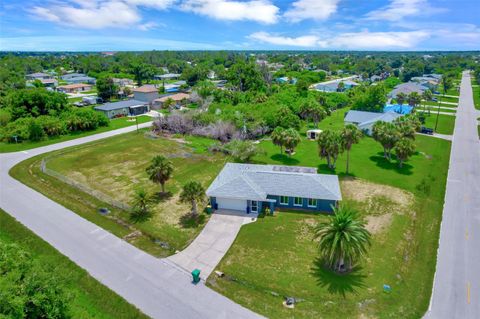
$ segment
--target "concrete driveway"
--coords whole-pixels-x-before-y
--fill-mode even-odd
[[[228,211],[218,211],[212,215],[206,226],[193,242],[184,250],[174,255],[167,258],[167,259],[189,272],[197,268],[201,270],[200,278],[206,280],[221,260],[233,243],[242,225],[256,221],[257,214],[247,214],[242,212]]]
[[[191,282],[191,275],[168,260],[155,258],[126,242],[14,179],[8,173],[13,166],[22,161],[36,155],[136,130],[135,125],[117,130],[21,152],[0,154],[0,207],[86,271],[93,277],[152,318],[216,318],[220,319],[233,318],[261,318],[257,314],[237,304],[207,287],[201,282],[195,286]],[[147,127],[152,123],[143,123],[139,127]]]

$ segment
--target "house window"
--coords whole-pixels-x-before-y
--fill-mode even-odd
[[[280,204],[283,205],[288,205],[288,197],[286,196],[280,196]]]
[[[317,207],[317,201],[318,200],[314,199],[309,198],[308,201],[308,207]]]
[[[294,200],[294,206],[302,206],[302,198],[300,197],[295,197]]]

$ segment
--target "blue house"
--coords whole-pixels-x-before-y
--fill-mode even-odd
[[[277,208],[302,209],[307,210],[331,212],[333,207],[342,199],[338,177],[334,175],[316,174],[316,168],[293,166],[263,165],[227,163],[219,174],[208,188],[206,194],[210,197],[210,201],[214,210],[231,210],[256,213],[267,207],[273,212]]]

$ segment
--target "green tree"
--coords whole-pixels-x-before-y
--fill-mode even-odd
[[[318,123],[326,117],[327,115],[326,111],[324,109],[317,101],[313,100],[308,100],[300,106],[300,108],[299,112],[301,117],[306,120],[310,120],[314,123],[315,127],[318,127]]]
[[[366,87],[365,92],[357,90],[352,103],[352,109],[357,110],[367,111],[374,112],[382,112],[385,106],[386,100],[387,102],[385,91],[383,85],[377,85],[373,86]]]
[[[205,190],[199,182],[195,181],[190,181],[184,185],[180,197],[181,202],[187,203],[191,203],[191,213],[194,217],[198,215],[197,207],[197,203],[203,201],[205,197]]]
[[[336,166],[336,162],[338,157],[343,151],[343,147],[342,138],[340,132],[335,131],[331,130],[324,130],[319,136],[318,140],[319,154],[320,158],[325,158],[327,161],[327,165],[330,169],[334,170]]]
[[[352,124],[347,124],[343,129],[341,133],[341,137],[343,148],[344,149],[345,149],[347,153],[346,170],[346,174],[349,174],[349,170],[350,152],[351,148],[353,145],[358,143],[363,135],[361,131],[354,125]]]
[[[280,152],[282,155],[283,151],[283,147],[285,143],[285,129],[282,127],[279,126],[275,128],[271,134],[271,137],[273,144],[280,147]]]
[[[302,96],[306,96],[308,92],[309,86],[308,82],[306,80],[302,79],[298,79],[297,83],[295,84],[297,93],[298,93]]]
[[[453,82],[451,76],[447,74],[444,74],[441,79],[441,82],[443,90],[443,94],[445,95],[449,89],[453,86]]]
[[[298,116],[290,110],[290,108],[283,106],[285,107],[281,107],[275,115],[275,119],[277,124],[276,126],[280,126],[286,129],[291,128],[293,128],[298,130],[300,128],[301,122]]]
[[[411,106],[416,107],[419,103],[420,105],[421,99],[421,95],[417,92],[411,92],[408,96],[408,104]]]
[[[330,216],[328,221],[319,223],[315,228],[315,238],[319,240],[319,248],[320,256],[331,269],[337,272],[341,272],[351,270],[360,259],[365,256],[370,245],[370,239],[371,235],[365,227],[365,223],[359,218],[356,210],[344,205],[334,208],[334,214]]]
[[[138,86],[141,86],[145,80],[149,80],[149,79],[153,78],[154,74],[153,70],[151,66],[145,63],[136,62],[132,64],[130,68],[130,72],[133,73],[135,81],[137,82]]]
[[[413,140],[409,138],[407,138],[403,137],[399,139],[395,145],[395,153],[397,157],[399,166],[401,168],[403,167],[403,163],[408,160],[408,158],[414,154],[415,152],[415,146]]]
[[[300,133],[299,135],[298,131],[293,128],[290,128],[284,131],[284,145],[290,156],[301,141]]]
[[[152,216],[150,207],[153,201],[151,196],[145,189],[141,188],[135,191],[132,204],[131,219],[135,221],[145,221],[151,218]]]
[[[375,140],[381,144],[384,150],[384,157],[389,160],[391,160],[391,151],[400,137],[400,134],[395,124],[381,121],[377,121],[373,126],[372,131],[372,135]]]
[[[116,96],[119,90],[119,86],[115,85],[113,79],[110,77],[103,77],[98,79],[97,80],[96,84],[97,92],[98,96],[103,100],[106,101],[110,100],[112,97]]]
[[[396,99],[398,104],[403,105],[407,99],[408,98],[406,94],[403,92],[401,92],[396,95]]]
[[[429,90],[425,90],[422,94],[422,99],[426,101],[430,101],[433,97],[433,95],[431,91]],[[424,103],[424,113],[426,110],[426,103]]]
[[[153,157],[150,165],[146,169],[147,174],[149,175],[149,179],[155,183],[161,184],[162,193],[165,193],[165,184],[171,177],[174,170],[172,162],[165,157],[160,155]]]
[[[175,103],[175,101],[171,98],[167,98],[164,103],[163,102],[162,108],[166,109],[170,109]]]
[[[261,73],[253,62],[240,60],[229,68],[226,75],[226,79],[241,92],[250,91],[265,91],[266,86]]]
[[[50,92],[42,88],[33,88],[29,89],[12,90],[3,101],[4,106],[10,111],[13,120],[23,117],[31,116],[36,117],[42,115],[47,115],[58,116],[63,112],[67,111],[69,108],[67,97],[64,93]]]
[[[251,141],[234,140],[229,142],[225,147],[230,155],[237,161],[242,162],[250,162],[253,157],[259,154],[259,150],[256,144]]]

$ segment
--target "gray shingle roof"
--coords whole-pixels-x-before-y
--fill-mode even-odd
[[[299,167],[295,170],[291,170],[289,166],[263,165],[227,163],[223,169],[209,187],[207,191],[207,196],[226,198],[257,200],[265,200],[268,195],[284,196],[310,198],[332,200],[341,200],[341,192],[337,175],[326,175],[313,173],[314,168]]]
[[[131,99],[133,100],[128,100],[116,102],[108,103],[94,107],[95,110],[107,111],[120,109],[130,107],[149,104],[147,102]]]
[[[388,95],[390,97],[395,98],[398,94],[402,92],[408,95],[409,94],[413,92],[417,92],[417,93],[421,94],[426,90],[429,88],[414,82],[406,82],[408,83],[403,83],[396,86],[395,87]]]
[[[351,110],[347,112],[344,120],[345,122],[356,123],[360,126],[374,122],[380,121],[391,122],[395,119],[403,115],[393,112],[379,113],[374,112],[370,112]]]

